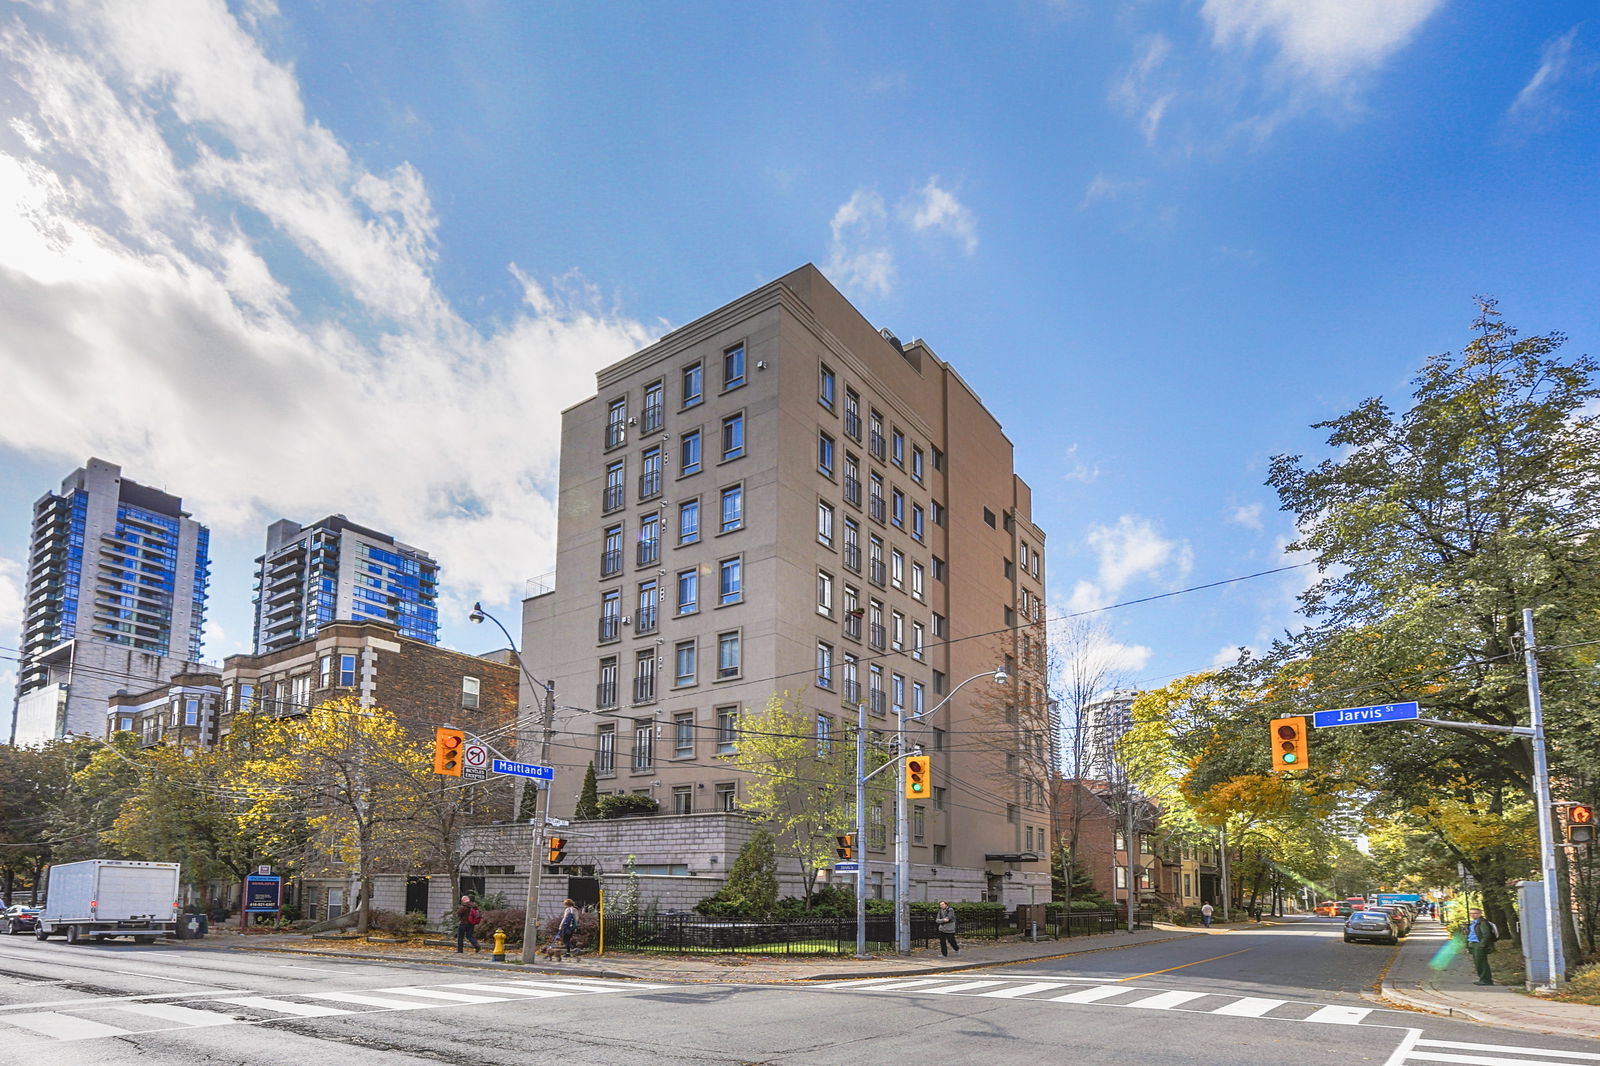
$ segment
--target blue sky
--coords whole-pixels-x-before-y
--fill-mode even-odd
[[[251,565],[272,519],[342,513],[432,551],[445,565],[444,641],[473,651],[491,644],[464,616],[479,597],[511,625],[524,580],[551,570],[557,412],[592,392],[594,369],[804,262],[816,262],[874,323],[924,339],[971,383],[1007,428],[1045,529],[1054,610],[1084,610],[1285,565],[1291,529],[1262,480],[1274,453],[1322,453],[1315,423],[1378,393],[1400,401],[1425,356],[1466,343],[1476,294],[1492,294],[1522,332],[1565,331],[1573,351],[1598,352],[1600,28],[1589,3],[1494,4],[1461,0],[1018,0],[985,4],[729,4],[56,2],[0,4],[0,523],[0,656],[16,649],[29,503],[92,454],[177,494],[214,533],[208,657],[218,659],[249,644]],[[1157,684],[1290,626],[1304,570],[1104,613],[1109,647],[1133,683]]]

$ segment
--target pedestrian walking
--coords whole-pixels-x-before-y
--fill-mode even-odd
[[[577,932],[579,926],[578,911],[574,902],[570,897],[564,900],[564,910],[558,925],[558,932],[566,955],[573,955],[573,939]]]
[[[1214,910],[1211,902],[1207,901],[1202,904],[1200,909],[1202,925],[1207,928],[1212,926]]]
[[[939,901],[936,917],[936,929],[939,939],[942,956],[948,956],[950,949],[959,952],[960,948],[956,938],[957,925],[955,912],[947,901]]]
[[[1494,924],[1483,917],[1480,909],[1474,908],[1469,910],[1469,921],[1466,928],[1466,945],[1475,965],[1478,978],[1476,984],[1485,986],[1495,984],[1489,962],[1488,957],[1494,950],[1494,944],[1499,938],[1498,931]]]
[[[482,920],[481,912],[468,895],[462,895],[460,904],[456,910],[457,921],[456,940],[456,953],[463,953],[465,941],[471,943],[475,953],[481,950],[475,934],[476,927]]]

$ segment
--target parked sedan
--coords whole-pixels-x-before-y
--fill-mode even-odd
[[[1335,901],[1326,901],[1317,903],[1314,909],[1314,913],[1319,916],[1337,916],[1338,912],[1338,903]]]
[[[1392,916],[1400,936],[1405,936],[1409,934],[1413,923],[1409,912],[1403,906],[1395,904],[1373,907],[1367,909],[1384,911]]]
[[[38,916],[42,909],[19,904],[11,906],[0,913],[0,924],[9,935],[35,931],[38,924]]]
[[[1374,940],[1388,944],[1397,944],[1400,932],[1393,915],[1383,910],[1357,910],[1352,913],[1344,924],[1344,942],[1349,943],[1359,940]]]

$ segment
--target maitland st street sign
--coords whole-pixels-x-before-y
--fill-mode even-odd
[[[1416,701],[1383,705],[1316,711],[1312,717],[1315,728],[1412,720],[1419,718],[1419,708]]]

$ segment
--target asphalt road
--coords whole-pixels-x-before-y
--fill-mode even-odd
[[[779,1066],[981,1063],[986,1066],[1067,1062],[1131,1064],[1382,1064],[1600,1064],[1600,1043],[1542,1037],[1381,1008],[1361,994],[1375,985],[1392,949],[1343,944],[1335,922],[1309,919],[1299,923],[934,977],[766,986],[627,982],[402,963],[214,950],[177,943],[80,945],[0,937],[0,1063],[60,1066],[231,1063],[271,1066],[556,1063],[607,1066],[758,1063]]]

